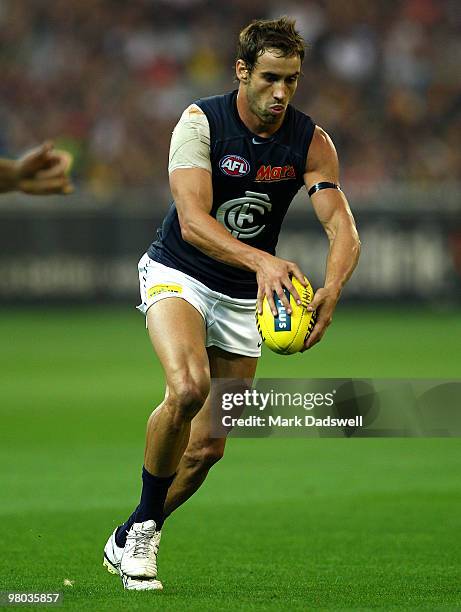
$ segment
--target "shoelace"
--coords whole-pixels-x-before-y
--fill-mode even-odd
[[[158,550],[158,538],[155,538],[155,531],[151,529],[139,532],[138,532],[134,538],[135,542],[133,553],[132,552],[133,557],[144,557],[148,556],[149,552],[149,546],[152,545],[154,554],[157,554]]]

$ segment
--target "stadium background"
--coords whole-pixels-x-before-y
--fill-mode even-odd
[[[363,256],[324,342],[303,357],[284,358],[265,353],[258,376],[404,377],[459,378],[461,243],[461,111],[459,7],[455,0],[324,1],[300,2],[172,0],[120,2],[113,0],[3,0],[0,4],[0,156],[16,155],[47,138],[76,155],[73,175],[77,189],[72,197],[35,199],[17,194],[0,197],[0,379],[2,517],[8,554],[1,557],[1,590],[63,590],[63,579],[75,581],[65,594],[66,607],[122,610],[127,604],[119,585],[99,571],[100,548],[114,524],[128,512],[136,499],[145,417],[162,395],[161,371],[149,347],[139,314],[134,309],[138,296],[136,265],[166,210],[169,199],[166,166],[169,136],[179,114],[192,99],[232,89],[235,39],[240,28],[255,17],[293,16],[311,46],[294,103],[332,134],[342,163],[342,185],[353,207],[363,242]],[[160,609],[281,609],[369,609],[460,609],[459,495],[460,451],[458,440],[234,440],[223,463],[213,471],[205,488],[171,520],[160,564],[168,589]],[[280,242],[280,254],[297,260],[317,287],[322,281],[326,240],[302,191],[288,216]],[[129,603],[134,610],[153,605],[142,593]]]

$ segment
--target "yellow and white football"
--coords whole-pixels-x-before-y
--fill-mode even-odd
[[[306,277],[306,288],[293,276],[292,282],[301,298],[302,305],[298,305],[288,290],[284,289],[285,294],[290,303],[293,312],[289,315],[279,298],[274,292],[274,301],[278,311],[278,317],[273,316],[266,297],[264,298],[262,315],[256,312],[257,327],[261,337],[266,346],[276,353],[284,355],[297,353],[302,349],[305,341],[310,334],[315,324],[317,313],[308,311],[307,307],[313,298],[314,290]]]

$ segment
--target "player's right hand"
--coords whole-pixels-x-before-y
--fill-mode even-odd
[[[266,295],[269,306],[273,315],[277,316],[278,312],[274,300],[273,294],[275,292],[286,309],[288,314],[291,314],[291,308],[288,300],[284,292],[284,288],[287,288],[294,298],[297,304],[301,305],[301,300],[299,295],[291,281],[291,276],[296,277],[303,286],[306,286],[305,278],[297,264],[277,257],[267,253],[263,253],[259,259],[256,274],[258,286],[257,303],[258,312],[262,315],[262,307],[264,298]]]

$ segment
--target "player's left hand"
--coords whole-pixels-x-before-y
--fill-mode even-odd
[[[324,287],[317,290],[311,302],[307,308],[307,310],[312,311],[316,310],[317,320],[311,333],[305,343],[304,348],[301,352],[311,348],[321,340],[332,320],[333,313],[339,298],[339,292]]]
[[[72,158],[69,153],[54,149],[52,142],[46,142],[39,147],[32,150],[19,159],[15,162],[16,188],[25,193],[37,195],[56,194],[69,194],[73,192],[73,187],[68,175]]]

